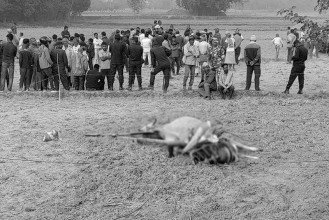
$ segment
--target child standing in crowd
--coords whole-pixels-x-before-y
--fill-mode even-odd
[[[278,61],[279,57],[280,48],[283,47],[283,43],[282,38],[278,35],[280,34],[276,34],[276,36],[272,41],[272,42],[275,46],[276,54],[276,61]]]

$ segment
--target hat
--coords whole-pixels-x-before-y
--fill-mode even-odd
[[[224,66],[228,66],[228,64],[227,63],[222,63],[221,65],[223,69]]]
[[[190,37],[189,35],[189,40],[195,40],[195,38],[192,34]]]
[[[156,25],[155,28],[158,29],[160,28],[160,25]]]
[[[228,31],[225,32],[226,35],[231,33]]]
[[[8,34],[9,33],[13,33],[12,29],[7,29]]]
[[[256,41],[257,39],[255,35],[251,35],[250,40],[251,41]]]
[[[204,62],[202,65],[202,68],[209,67],[210,66],[208,62]]]

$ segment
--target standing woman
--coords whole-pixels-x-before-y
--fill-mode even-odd
[[[229,32],[227,35],[227,38],[225,42],[227,46],[226,51],[225,61],[224,63],[229,65],[229,68],[233,68],[233,70],[235,69],[234,65],[236,65],[235,54],[235,40]]]

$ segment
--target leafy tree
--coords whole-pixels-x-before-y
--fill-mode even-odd
[[[81,13],[89,8],[90,4],[90,0],[0,0],[0,21],[28,21],[49,20],[53,20],[68,19],[72,15],[81,15]]]
[[[329,6],[329,0],[317,0],[317,5],[315,7],[315,11],[316,9],[319,13],[323,13],[321,12],[328,10]]]
[[[243,0],[176,0],[176,2],[178,6],[190,11],[194,14],[200,16],[214,16],[223,15],[227,9],[231,7],[231,4],[243,2]]]
[[[146,0],[127,0],[128,6],[133,9],[134,13],[139,14],[142,9],[146,6]]]

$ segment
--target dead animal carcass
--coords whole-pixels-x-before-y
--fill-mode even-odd
[[[181,117],[167,124],[157,127],[156,124],[156,120],[142,128],[141,128],[139,132],[126,134],[110,135],[113,137],[129,137],[134,139],[143,144],[147,143],[164,145],[168,147],[169,157],[173,157],[175,149],[178,154],[189,155],[195,163],[204,162],[210,164],[228,164],[233,162],[237,162],[239,158],[244,157],[254,159],[258,159],[255,157],[246,155],[249,153],[258,151],[257,147],[250,147],[238,142],[235,138],[236,136],[230,133],[224,128],[223,124],[218,122],[212,124],[210,121],[204,122],[198,119],[191,117]]]

